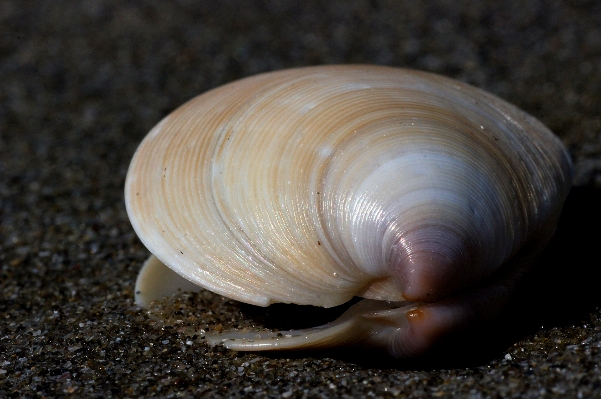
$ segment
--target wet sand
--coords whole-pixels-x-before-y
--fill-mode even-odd
[[[447,397],[468,398],[501,397],[601,397],[601,299],[598,243],[601,207],[601,5],[598,1],[541,2],[351,1],[263,2],[39,1],[6,0],[0,3],[0,358],[0,397],[333,397]],[[551,247],[518,291],[514,302],[498,323],[450,348],[442,348],[426,362],[388,362],[351,351],[326,353],[246,354],[205,346],[198,330],[259,325],[282,328],[328,321],[338,310],[278,306],[262,310],[205,292],[179,295],[155,305],[151,312],[138,310],[133,301],[135,275],[148,254],[129,225],[123,202],[123,186],[128,164],[141,138],[166,114],[195,95],[243,76],[288,67],[332,63],[373,63],[422,69],[453,77],[495,93],[537,117],[563,139],[574,159],[576,176],[557,235]]]

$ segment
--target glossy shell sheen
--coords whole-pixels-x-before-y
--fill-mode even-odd
[[[277,71],[240,80],[195,97],[162,120],[145,138],[135,154],[127,176],[125,195],[128,215],[140,239],[157,258],[181,276],[195,284],[234,299],[263,306],[276,302],[332,306],[344,303],[354,296],[390,300],[433,301],[451,296],[481,281],[522,251],[544,245],[552,233],[571,182],[571,162],[561,142],[539,121],[499,98],[458,81],[428,73],[378,66],[326,66]]]

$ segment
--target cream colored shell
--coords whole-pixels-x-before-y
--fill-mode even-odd
[[[541,235],[547,238],[552,231],[570,185],[571,163],[561,142],[537,120],[495,96],[456,81],[429,73],[375,66],[323,66],[279,71],[246,78],[199,95],[166,117],[149,133],[136,152],[128,172],[125,191],[127,212],[142,243],[166,265],[193,283],[236,300],[264,306],[274,302],[335,306],[357,295],[379,299],[437,299],[455,293],[488,276]]]

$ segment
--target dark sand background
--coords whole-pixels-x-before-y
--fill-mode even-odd
[[[497,397],[601,397],[601,303],[599,238],[601,189],[601,2],[596,0],[550,1],[164,1],[0,1],[0,397],[356,397],[443,397],[472,398]],[[203,91],[244,76],[287,67],[334,63],[373,63],[424,69],[453,77],[495,93],[538,117],[564,140],[574,158],[576,177],[555,241],[499,323],[480,334],[437,353],[429,363],[389,363],[352,353],[257,355],[206,347],[195,333],[198,329],[253,325],[281,326],[310,325],[330,319],[333,312],[283,306],[268,309],[268,313],[205,292],[198,295],[184,294],[156,306],[151,314],[138,310],[132,303],[135,275],[148,254],[135,235],[125,213],[122,191],[127,167],[134,150],[148,130],[174,108]]]

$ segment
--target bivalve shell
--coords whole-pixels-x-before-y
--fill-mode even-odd
[[[569,157],[560,140],[536,119],[495,96],[458,81],[428,73],[394,68],[361,65],[312,67],[272,72],[243,79],[199,95],[166,117],[146,136],[135,154],[127,176],[125,195],[128,215],[138,236],[155,257],[148,269],[161,270],[162,263],[193,284],[243,302],[264,306],[279,302],[332,307],[357,296],[386,301],[411,301],[412,312],[420,302],[430,303],[455,297],[483,282],[517,259],[531,259],[550,239],[570,186],[572,172]],[[144,304],[157,296],[164,279],[147,273],[145,283],[138,284],[138,302]],[[387,318],[406,316],[387,310]]]

